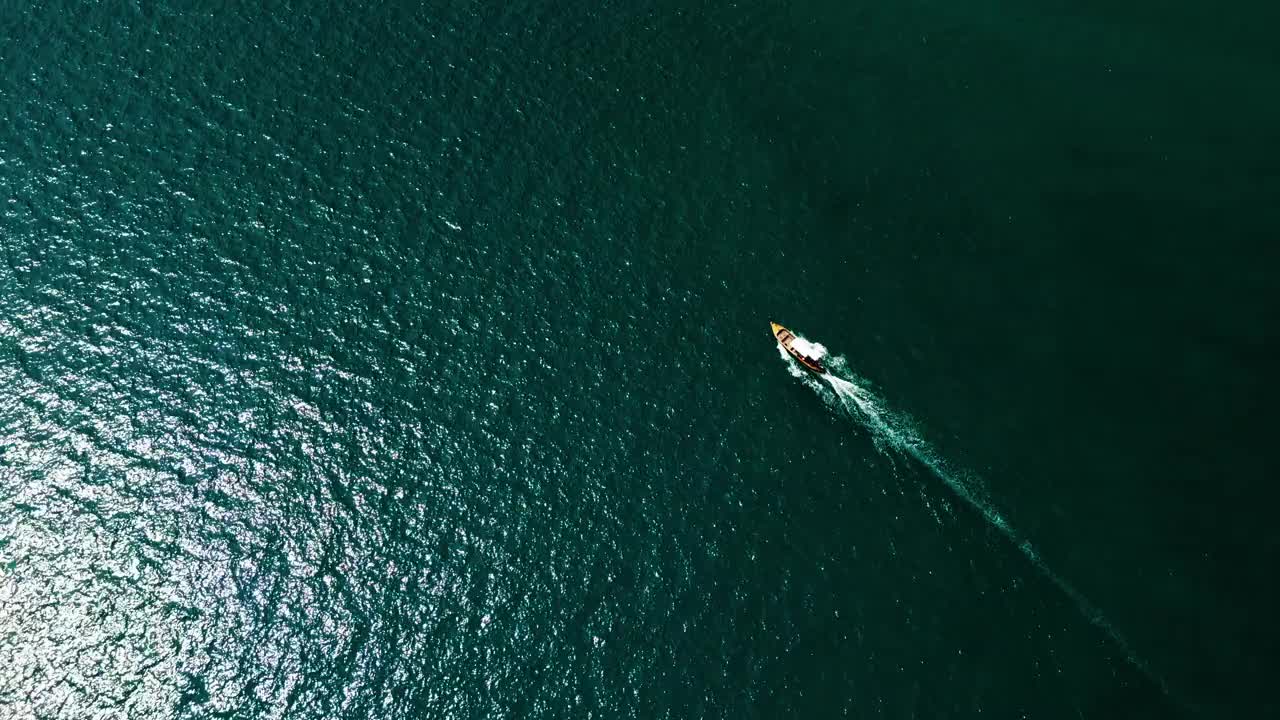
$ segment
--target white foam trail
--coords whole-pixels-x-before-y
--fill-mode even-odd
[[[862,425],[869,431],[876,446],[892,461],[894,453],[912,458],[927,468],[958,497],[973,508],[1022,553],[1039,572],[1067,596],[1087,620],[1106,634],[1124,654],[1128,662],[1158,686],[1167,697],[1173,698],[1164,679],[1136,654],[1128,641],[1084,595],[1045,564],[1032,544],[1015,530],[989,500],[978,478],[969,473],[954,471],[920,433],[911,417],[890,410],[850,369],[842,355],[827,360],[828,374],[817,376],[805,370],[779,345],[779,350],[792,375],[802,379],[831,405]],[[821,348],[823,355],[827,354],[826,347],[797,338],[794,345],[804,342],[807,346]],[[840,377],[837,373],[853,378]]]

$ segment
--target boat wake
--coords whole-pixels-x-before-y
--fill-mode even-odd
[[[1045,563],[1031,542],[1014,529],[992,502],[976,475],[952,468],[922,436],[916,423],[907,415],[894,411],[870,389],[872,385],[852,371],[843,356],[830,356],[825,346],[796,337],[796,344],[803,342],[813,351],[812,357],[821,359],[828,370],[827,374],[817,375],[804,369],[779,346],[779,351],[791,374],[815,391],[835,412],[857,423],[867,431],[876,447],[891,461],[909,458],[923,466],[957,497],[976,511],[1026,558],[1036,570],[1067,596],[1086,619],[1109,637],[1130,664],[1159,687],[1166,697],[1173,698],[1165,681],[1138,656],[1128,641],[1090,600]]]

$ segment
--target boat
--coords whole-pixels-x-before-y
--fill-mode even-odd
[[[795,346],[796,338],[795,334],[780,324],[771,321],[772,332],[779,345],[802,365],[811,371],[820,374],[826,374],[826,370],[817,358],[810,357]]]

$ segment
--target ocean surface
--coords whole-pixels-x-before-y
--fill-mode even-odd
[[[1274,2],[1225,9],[1191,2],[672,2],[192,3],[7,3],[0,18],[0,718],[1255,718],[1280,716],[1273,676],[1280,645],[1275,428],[1280,208],[1280,74]],[[833,378],[808,377],[773,344],[770,319],[825,347]]]

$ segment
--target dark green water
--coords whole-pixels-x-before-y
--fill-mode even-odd
[[[102,8],[57,1],[0,10],[0,643],[0,716],[17,718],[940,717],[1266,717],[1280,710],[1270,677],[1279,644],[1274,440],[1280,154],[1276,11],[1110,4],[569,2],[359,6],[245,3],[212,11],[144,1]],[[789,373],[767,333],[773,318],[826,345],[896,424],[886,425]]]

